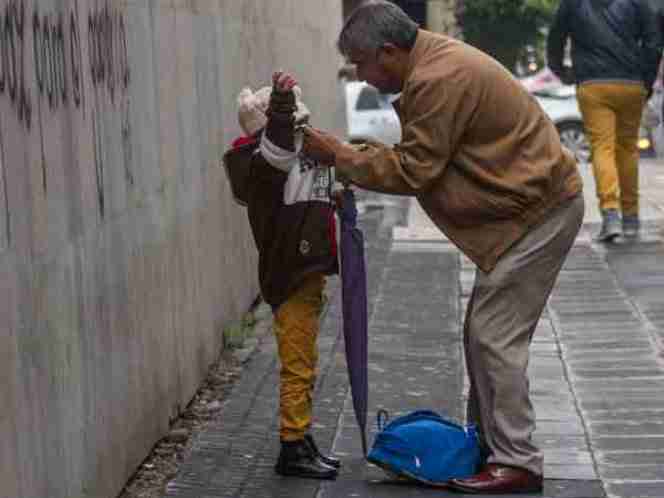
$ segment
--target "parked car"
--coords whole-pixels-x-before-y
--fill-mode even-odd
[[[651,130],[650,137],[653,144],[654,155],[659,158],[664,158],[664,117],[662,114],[662,106],[664,99],[664,88],[660,78],[654,86],[653,94],[644,110],[643,123],[646,128]]]
[[[529,76],[521,78],[520,81],[526,88],[531,93],[543,91],[559,87],[563,85],[561,81],[547,66],[537,72]]]
[[[554,123],[559,133],[561,141],[568,149],[574,153],[578,161],[585,163],[589,162],[591,155],[590,146],[585,133],[582,117],[577,102],[575,88],[571,86],[560,85],[532,92],[544,111]]]
[[[379,141],[391,145],[398,143],[401,138],[401,127],[398,117],[391,104],[393,97],[379,93],[376,88],[363,82],[355,81],[345,82],[347,129],[347,139],[352,143],[359,143],[369,139]]]

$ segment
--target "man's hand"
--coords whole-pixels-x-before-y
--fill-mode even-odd
[[[290,74],[286,72],[282,71],[277,71],[273,73],[272,80],[274,89],[279,92],[286,92],[292,90],[297,84],[296,79]]]
[[[308,126],[303,129],[304,135],[304,143],[303,150],[306,155],[311,157],[324,164],[334,165],[336,153],[344,147],[342,143],[335,137],[320,130]]]

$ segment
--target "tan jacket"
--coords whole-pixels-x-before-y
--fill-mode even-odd
[[[582,191],[582,183],[573,155],[562,147],[556,129],[535,100],[510,73],[492,58],[468,45],[449,37],[420,30],[410,56],[410,65],[397,110],[402,124],[402,142],[393,148],[373,142],[363,153],[362,162],[354,167],[337,163],[337,172],[363,188],[389,193],[415,196],[436,225],[485,272],[490,271],[503,253],[533,227],[542,221],[553,208]]]

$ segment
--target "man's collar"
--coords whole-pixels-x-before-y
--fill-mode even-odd
[[[409,61],[404,82],[409,80],[415,68],[426,53],[432,42],[437,36],[433,33],[422,29],[418,29],[415,43],[409,53]]]

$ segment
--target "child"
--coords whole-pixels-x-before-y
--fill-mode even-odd
[[[307,122],[309,112],[299,98],[301,93],[294,79],[286,73],[276,72],[273,76],[273,88],[266,87],[254,93],[245,88],[239,96],[239,123],[247,135],[234,142],[234,148],[225,155],[226,166],[241,156],[240,167],[247,185],[240,187],[259,255],[259,280],[262,297],[273,307],[274,327],[281,367],[280,376],[280,432],[281,450],[275,468],[277,474],[322,479],[336,479],[340,462],[335,458],[321,455],[311,435],[312,401],[318,356],[317,339],[326,275],[337,274],[336,242],[332,193],[332,171],[301,154],[302,134],[295,129]]]

